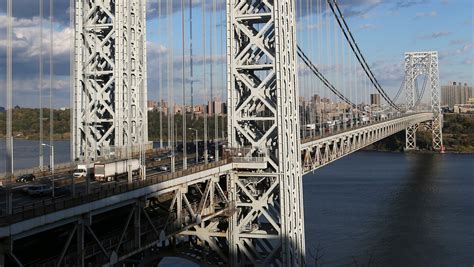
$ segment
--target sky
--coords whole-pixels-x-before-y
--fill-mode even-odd
[[[359,45],[377,78],[390,96],[394,96],[404,77],[404,53],[410,51],[439,51],[441,85],[454,80],[474,85],[474,34],[474,0],[339,0],[342,10]],[[225,37],[225,4],[223,0],[205,1],[203,10],[201,0],[192,0],[193,28],[193,65],[194,77],[190,76],[189,37],[189,1],[187,0],[185,10],[185,64],[184,75],[186,102],[190,102],[190,85],[193,80],[194,102],[203,102],[212,95],[225,99],[226,74]],[[364,83],[364,77],[355,66],[355,59],[338,29],[334,30],[335,22],[322,3],[322,9],[318,8],[319,0],[297,0],[298,43],[328,78],[343,92],[358,100],[372,89]],[[40,35],[39,0],[14,0],[13,10],[14,14],[14,105],[25,107],[39,107],[39,54],[44,56],[44,95],[48,96],[49,88],[49,0],[44,0],[43,41],[43,52],[40,53]],[[173,10],[167,16],[165,0],[159,9],[156,0],[148,0],[147,29],[148,95],[150,100],[168,99],[168,87],[173,90],[176,101],[182,102],[182,45],[180,1],[171,1]],[[53,61],[54,73],[52,86],[53,107],[70,107],[69,64],[72,30],[69,25],[69,0],[55,0],[53,34]],[[6,0],[0,0],[0,107],[5,105],[6,40]],[[301,95],[308,96],[314,94],[331,96],[304,66],[299,66],[299,84]],[[203,17],[206,18],[206,30],[203,32]],[[43,99],[47,104],[48,98]],[[204,41],[206,49],[204,54]]]

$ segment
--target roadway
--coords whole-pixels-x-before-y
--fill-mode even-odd
[[[38,177],[35,182],[21,183],[14,182],[4,187],[0,192],[0,214],[5,214],[7,194],[7,188],[11,191],[12,205],[12,209],[16,210],[33,206],[38,205],[52,199],[51,193],[41,196],[32,196],[23,190],[35,185],[45,185],[51,187],[51,174],[46,176]],[[87,190],[87,183],[89,182],[90,192],[96,191],[105,186],[109,187],[112,185],[119,185],[129,183],[126,178],[122,177],[115,181],[107,182],[100,182],[92,179],[88,182],[86,178],[76,178],[75,180],[71,171],[56,174],[54,177],[55,183],[55,200],[66,199],[73,196],[73,191],[76,196],[85,195]],[[166,173],[171,171],[171,159],[156,155],[147,159],[147,166],[146,175],[150,175]],[[176,170],[183,170],[182,154],[177,154],[175,161],[175,166]],[[188,167],[196,166],[196,160],[193,154],[193,158],[188,158]],[[140,180],[140,175],[133,175],[133,181]],[[197,163],[203,163],[203,158]]]

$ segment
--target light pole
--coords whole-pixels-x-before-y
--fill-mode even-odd
[[[194,128],[189,128],[187,129],[195,131],[195,145],[196,153],[195,151],[196,157],[196,163],[197,165],[199,161],[198,148],[198,130]]]
[[[54,162],[54,146],[43,143],[42,146],[45,146],[50,147],[50,159],[51,169],[52,191],[52,196],[54,199],[55,195],[55,191],[54,174],[54,169],[55,171]]]

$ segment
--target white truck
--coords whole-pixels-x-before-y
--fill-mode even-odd
[[[92,164],[78,164],[77,168],[74,170],[73,177],[76,178],[81,178],[85,177],[90,174],[93,173],[93,169],[94,165]]]
[[[308,131],[315,130],[316,128],[316,124],[307,124],[306,127],[307,132]]]
[[[95,163],[94,168],[95,180],[103,182],[108,181],[116,180],[118,177],[123,176],[128,174],[129,168],[134,173],[140,170],[140,163],[138,159],[131,159],[127,160],[124,160],[112,162],[100,163]]]

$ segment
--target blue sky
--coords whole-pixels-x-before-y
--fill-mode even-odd
[[[460,81],[474,84],[473,10],[473,0],[339,0],[340,4],[358,43],[376,75],[389,94],[394,95],[403,78],[403,60],[405,51],[439,51],[440,59],[440,76],[442,85],[450,81]],[[297,2],[298,18],[298,42],[331,81],[344,92],[355,97],[355,87],[365,87],[358,92],[372,92],[363,83],[363,77],[350,70],[347,63],[350,55],[347,44],[343,45],[341,32],[336,31],[336,43],[332,34],[327,41],[326,24],[318,24],[320,18],[324,23],[327,16],[316,9],[318,0],[302,0]],[[169,53],[173,53],[173,86],[177,100],[181,97],[181,79],[182,75],[181,62],[181,24],[180,1],[171,1],[174,9],[169,27],[164,12],[158,20],[157,0],[150,0],[147,25],[148,51],[148,91],[150,100],[158,100],[162,86],[161,97],[167,98],[168,75]],[[205,58],[203,51],[202,10],[200,0],[193,0],[194,40],[194,84],[196,101],[201,102],[210,97],[210,62],[212,62],[212,78],[214,95],[225,97],[225,32],[223,0],[216,0],[216,12],[213,12],[212,1],[206,2],[207,21],[206,44],[207,49]],[[39,33],[38,1],[26,0],[14,0],[15,34],[14,79],[14,105],[38,107],[38,75]],[[71,47],[69,41],[70,34],[68,9],[69,1],[56,1],[55,10],[54,43],[55,51],[54,58],[55,70],[53,89],[54,106],[58,107],[69,106],[69,54]],[[309,75],[307,69],[300,67],[300,90],[302,95],[310,95],[316,93],[329,96],[315,78]],[[4,85],[5,61],[5,0],[0,0],[0,81]],[[188,10],[186,12],[185,83],[188,91],[190,79],[189,73]],[[214,19],[214,37],[212,54],[210,53],[209,26]],[[5,86],[1,85],[0,90],[0,106],[4,106]],[[45,20],[45,49],[48,45],[47,30],[48,24]],[[202,64],[204,57],[208,63],[205,78]],[[45,0],[45,12],[48,12],[48,0]],[[45,65],[45,78],[49,66]],[[167,34],[173,31],[173,39]],[[351,64],[356,59],[352,55]],[[187,102],[191,101],[187,92]],[[332,53],[332,57],[327,57],[328,53]],[[45,89],[49,88],[49,84],[45,84]],[[47,57],[47,50],[43,54]],[[335,64],[337,57],[339,64]],[[343,57],[346,64],[342,64]],[[204,89],[204,82],[208,85]]]

